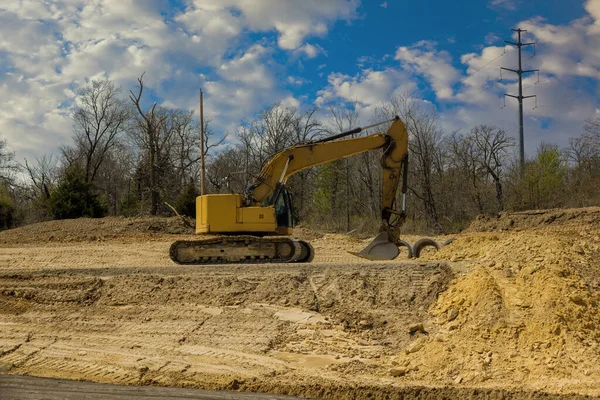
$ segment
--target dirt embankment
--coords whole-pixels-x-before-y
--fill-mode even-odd
[[[83,218],[71,220],[64,220],[48,221],[0,232],[0,245],[10,246],[29,244],[88,242],[125,241],[159,240],[164,241],[169,235],[190,235],[194,234],[194,229],[185,225],[181,219],[177,217],[164,218],[150,217],[129,218],[121,217],[109,217],[99,219]]]
[[[428,343],[420,357],[429,360],[435,375],[454,373],[456,382],[514,381],[523,383],[546,382],[548,388],[560,389],[566,387],[583,392],[592,387],[592,393],[599,394],[597,384],[600,380],[600,239],[600,208],[559,210],[505,214],[495,217],[481,217],[454,243],[428,258],[435,260],[448,260],[468,266],[468,272],[457,278],[430,309],[440,323],[454,333],[438,343]]]
[[[311,241],[316,250],[315,263],[300,265],[184,267],[171,264],[166,251],[170,242],[191,232],[177,219],[120,219],[55,221],[0,233],[0,333],[0,369],[14,373],[132,384],[249,390],[334,399],[423,398],[581,398],[600,395],[600,239],[600,208],[505,214],[478,218],[454,243],[417,261],[404,259],[374,264],[350,256],[345,250],[358,250],[367,243],[345,236],[300,230],[300,236]]]

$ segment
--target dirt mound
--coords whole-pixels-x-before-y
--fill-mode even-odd
[[[561,226],[577,224],[592,224],[597,227],[600,226],[600,207],[589,207],[591,208],[567,209],[537,210],[518,212],[505,212],[498,214],[484,214],[477,217],[465,232],[497,232],[510,230],[527,229],[548,226]]]
[[[552,379],[560,385],[570,385],[573,390],[580,390],[593,382],[600,381],[600,248],[597,225],[598,209],[578,211],[552,212],[525,217],[514,225],[531,225],[533,229],[513,230],[500,233],[470,233],[462,235],[453,243],[429,258],[434,259],[448,259],[465,265],[467,271],[451,285],[430,310],[437,318],[440,328],[438,336],[426,339],[419,354],[403,357],[402,363],[423,364],[417,375],[432,374],[436,379],[462,383],[501,381],[521,382],[525,385]],[[561,217],[570,222],[552,226]]]
[[[0,244],[10,245],[49,242],[56,242],[60,243],[75,242],[107,241],[117,239],[151,239],[166,235],[194,234],[194,229],[184,224],[180,217],[142,217],[136,218],[114,217],[107,217],[98,219],[85,218],[49,221],[30,225],[0,232]]]

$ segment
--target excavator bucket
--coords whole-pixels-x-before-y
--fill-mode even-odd
[[[380,232],[373,240],[370,244],[361,251],[357,253],[355,252],[350,252],[351,254],[370,260],[394,260],[399,254],[399,250],[398,246],[389,240],[389,236],[387,232]]]

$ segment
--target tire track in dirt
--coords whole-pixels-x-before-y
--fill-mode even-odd
[[[16,350],[0,358],[0,366],[12,373],[129,384],[189,385],[208,388],[225,388],[256,380],[288,379],[315,373],[325,376],[336,375],[328,366],[350,362],[353,356],[371,360],[381,356],[386,330],[397,329],[427,315],[421,306],[411,306],[417,288],[427,288],[419,296],[430,303],[452,275],[443,264],[382,264],[368,271],[359,263],[350,268],[345,264],[333,264],[215,267],[85,268],[47,269],[30,273],[23,269],[0,272],[1,297],[6,300],[6,307],[0,309],[0,321],[7,323],[0,330],[0,338],[30,338]],[[17,303],[27,311],[19,313]],[[315,292],[319,298],[318,305],[314,304]],[[404,340],[411,341],[408,332]],[[95,294],[91,302],[89,293]]]

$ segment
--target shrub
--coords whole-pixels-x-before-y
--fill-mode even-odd
[[[195,184],[191,183],[185,187],[183,192],[177,197],[175,206],[178,212],[182,215],[187,216],[191,218],[196,218],[196,199],[200,194],[199,190],[196,188]]]
[[[13,201],[5,185],[0,185],[0,230],[8,229],[14,226],[15,216],[16,209]]]
[[[51,193],[50,204],[52,214],[55,219],[67,219],[83,217],[88,217],[97,218],[102,217],[106,214],[106,210],[102,206],[97,195],[93,193],[92,184],[85,181],[85,173],[82,168],[76,165],[72,165],[66,169],[58,187]]]

